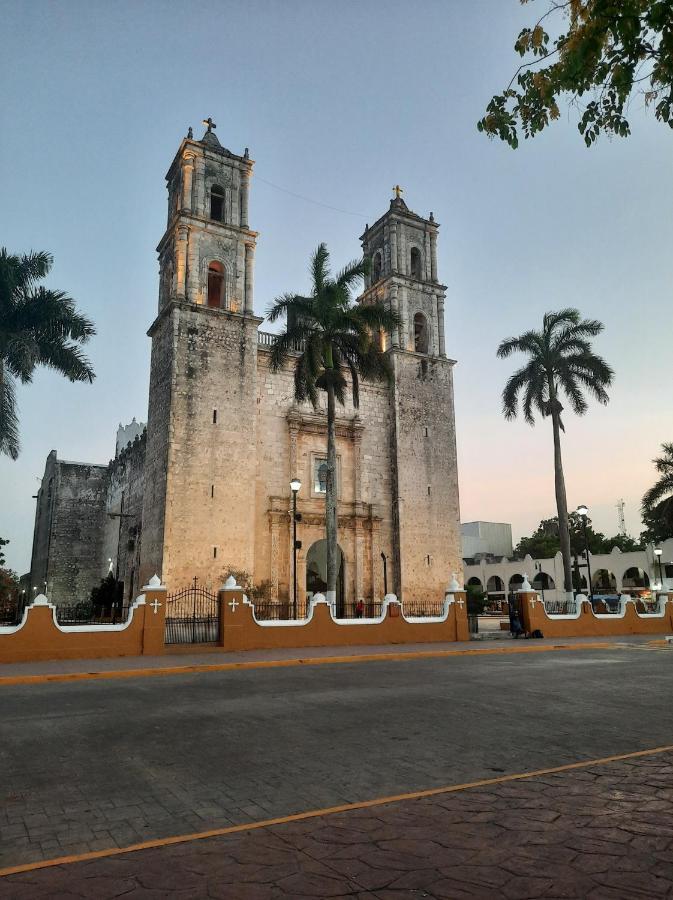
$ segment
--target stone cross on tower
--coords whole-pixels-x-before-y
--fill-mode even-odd
[[[213,129],[217,127],[210,116],[206,119],[202,120],[202,124],[207,125],[207,133],[211,133]]]
[[[397,184],[391,189],[395,192],[396,198],[396,199],[400,199],[400,194],[403,193],[403,188],[398,184]]]

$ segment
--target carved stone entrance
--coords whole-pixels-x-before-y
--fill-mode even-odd
[[[325,593],[327,589],[327,539],[321,539],[312,544],[308,551],[306,559],[306,594]],[[337,617],[342,616],[345,599],[345,563],[342,549],[337,544],[337,561],[336,610]]]

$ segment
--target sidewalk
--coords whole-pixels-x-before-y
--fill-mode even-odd
[[[673,753],[647,752],[616,761],[597,760],[561,771],[533,774],[521,780],[493,779],[481,785],[456,786],[428,797],[364,805],[360,808],[301,817],[278,824],[269,822],[224,834],[128,852],[109,857],[85,859],[0,877],[1,896],[15,900],[45,900],[52,897],[109,900],[123,895],[144,900],[168,896],[180,898],[210,897],[214,900],[278,900],[348,897],[358,900],[393,900],[414,897],[442,900],[479,897],[518,900],[535,897],[629,900],[634,897],[661,897],[673,895],[673,830],[671,826]]]
[[[5,664],[0,663],[0,686],[10,680],[15,684],[17,678],[47,680],[64,676],[83,677],[131,677],[135,676],[188,673],[222,669],[291,665],[375,661],[432,658],[457,655],[487,655],[509,653],[523,653],[630,645],[646,645],[654,642],[651,635],[539,640],[512,639],[428,644],[345,646],[227,652],[204,644],[201,650],[155,656],[120,657],[100,659],[53,660]]]

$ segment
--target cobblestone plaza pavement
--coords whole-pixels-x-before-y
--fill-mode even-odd
[[[601,649],[333,665],[84,682],[0,686],[2,795],[0,866],[9,867],[263,821],[347,803],[359,808],[180,843],[0,877],[0,897],[260,897],[649,897],[673,895],[673,752],[663,751],[610,762],[590,762],[618,754],[632,754],[673,744],[671,652],[642,644]],[[463,785],[485,779],[494,783],[361,808],[364,802],[409,792]],[[580,763],[581,767],[517,780],[512,775]]]

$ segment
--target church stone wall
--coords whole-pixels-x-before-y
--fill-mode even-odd
[[[150,414],[148,425],[148,470],[144,517],[157,520],[143,531],[143,578],[153,563],[170,589],[183,587],[195,577],[212,588],[218,587],[224,565],[253,572],[253,544],[249,537],[254,533],[256,336],[259,320],[201,307],[174,303],[154,329],[157,366],[153,355]],[[161,415],[154,415],[155,385],[160,394],[169,393],[163,403],[160,395]],[[161,347],[168,351],[168,332],[175,337],[167,361],[160,361]],[[165,502],[161,495],[165,482]]]
[[[48,529],[48,564],[45,577],[48,595],[53,603],[73,603],[88,599],[92,587],[99,583],[106,571],[102,556],[102,547],[108,467],[55,460],[55,477],[52,485],[53,497]],[[33,585],[40,593],[44,588],[33,580]]]
[[[452,572],[461,573],[462,567],[459,522],[459,504],[451,361],[417,355],[394,353],[395,367],[395,442],[396,450],[395,471],[399,500],[399,552],[402,562],[402,584],[397,583],[397,590],[405,601],[440,596]]]

